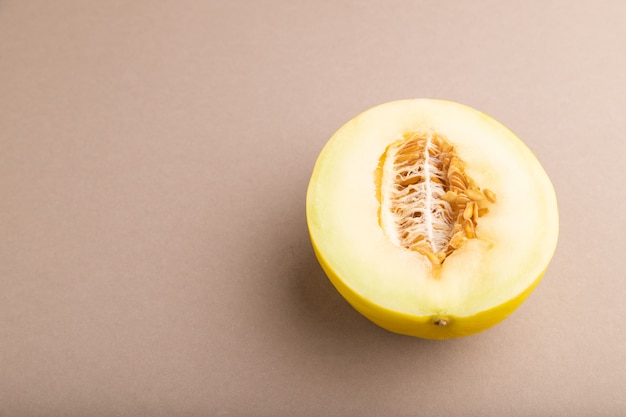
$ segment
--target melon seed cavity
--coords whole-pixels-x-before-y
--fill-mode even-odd
[[[482,190],[465,172],[465,164],[457,155],[454,147],[444,137],[431,131],[420,133],[406,133],[402,138],[388,146],[380,161],[376,176],[378,185],[379,211],[379,222],[384,232],[393,244],[419,253],[427,257],[435,268],[441,266],[447,257],[464,244],[467,240],[477,238],[478,219],[489,212],[488,203],[495,203],[496,197],[493,192],[487,189]]]

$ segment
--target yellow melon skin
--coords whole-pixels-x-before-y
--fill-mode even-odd
[[[315,254],[326,275],[337,290],[357,311],[377,325],[394,333],[429,339],[447,339],[473,335],[496,325],[515,311],[538,285],[546,271],[556,249],[559,225],[556,195],[552,184],[537,158],[516,135],[489,116],[464,105],[446,100],[412,99],[382,104],[359,114],[339,129],[322,150],[314,168],[307,192],[306,214],[310,237]],[[459,157],[466,159],[468,169],[482,188],[494,191],[498,198],[486,217],[479,219],[478,237],[446,259],[439,274],[433,274],[429,264],[422,255],[394,245],[388,238],[379,221],[379,203],[374,175],[381,153],[404,133],[425,127],[443,135],[459,150]]]

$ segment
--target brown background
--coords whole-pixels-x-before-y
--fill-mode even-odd
[[[626,289],[624,156],[626,152],[626,3],[619,1],[266,1],[29,1],[3,0],[0,11],[0,416],[590,416],[626,416]],[[304,208],[305,190],[316,156],[332,133],[355,114],[384,101],[412,97],[433,97],[457,100],[489,113],[520,135],[543,163],[556,187],[562,214],[559,250],[542,284],[514,316],[496,328],[470,338],[436,343],[387,333],[353,311],[328,282],[314,258],[307,236]]]

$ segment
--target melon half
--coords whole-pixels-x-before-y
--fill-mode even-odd
[[[332,136],[317,159],[307,191],[306,216],[313,248],[322,268],[341,295],[358,311],[373,322],[392,332],[432,339],[442,339],[470,335],[489,328],[511,314],[539,283],[556,249],[559,223],[556,197],[552,183],[536,157],[516,135],[491,117],[464,105],[449,101],[428,99],[413,99],[390,102],[365,111],[348,122]]]

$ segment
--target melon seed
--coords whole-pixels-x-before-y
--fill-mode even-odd
[[[485,199],[492,203],[496,200],[495,194],[487,188],[481,192],[475,181],[466,174],[464,162],[459,158],[453,145],[443,136],[432,131],[408,133],[388,146],[381,158],[377,174],[380,179],[379,205],[380,224],[388,238],[396,245],[424,255],[435,268],[440,267],[445,260],[468,239],[477,238],[476,229],[478,218],[488,214],[489,210],[485,206]]]

